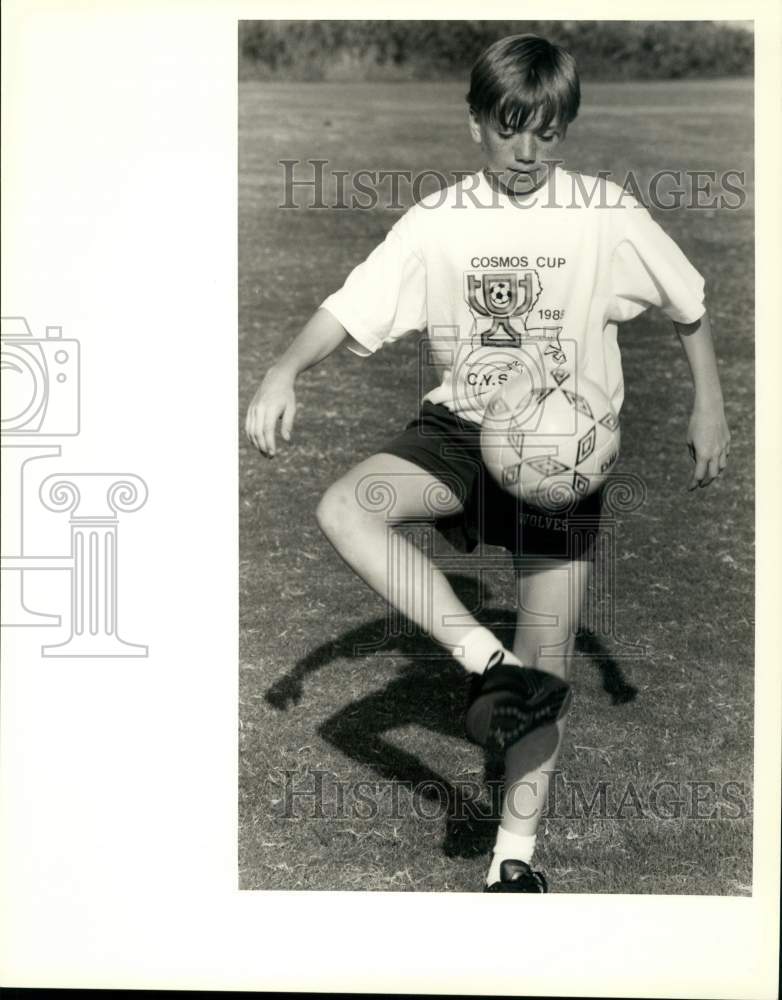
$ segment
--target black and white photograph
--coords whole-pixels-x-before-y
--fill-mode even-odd
[[[545,20],[521,20],[518,5],[308,3],[242,0],[7,0],[2,6],[2,154],[0,692],[0,985],[7,990],[203,991],[330,995],[611,997],[774,1000],[778,994],[782,707],[777,631],[782,553],[780,412],[782,11],[776,2],[549,3]]]
[[[747,896],[752,892],[754,613],[754,351],[753,24],[709,21],[242,21],[239,27],[239,400],[247,434],[240,451],[240,885],[246,889],[620,893]]]

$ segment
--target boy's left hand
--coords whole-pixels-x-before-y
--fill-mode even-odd
[[[701,410],[696,407],[691,416],[688,429],[687,444],[695,466],[688,488],[690,490],[707,486],[719,476],[726,466],[730,448],[730,434],[722,407],[717,410]]]

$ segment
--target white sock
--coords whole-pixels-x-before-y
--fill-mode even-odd
[[[490,885],[500,880],[500,867],[503,860],[517,860],[531,864],[536,842],[536,834],[528,836],[519,835],[507,830],[500,826],[493,851],[493,855],[489,870],[486,877],[486,884]]]
[[[502,651],[505,662],[521,666],[520,662],[511,652],[504,648],[501,642],[489,629],[479,626],[467,633],[454,645],[461,648],[461,652],[454,650],[453,655],[470,673],[483,673],[492,657],[497,651]]]

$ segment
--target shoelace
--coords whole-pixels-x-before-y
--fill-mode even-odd
[[[490,656],[489,660],[485,669],[486,671],[497,665],[503,661],[504,657],[502,649],[498,649]]]

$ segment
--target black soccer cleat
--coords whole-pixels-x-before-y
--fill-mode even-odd
[[[513,892],[536,893],[548,893],[548,886],[545,877],[541,872],[533,871],[526,862],[515,860],[504,860],[500,866],[500,880],[484,887],[484,892]]]
[[[553,723],[566,713],[572,699],[572,690],[568,683],[547,672],[531,667],[521,667],[504,662],[500,655],[495,663],[491,664],[484,673],[473,676],[465,722],[468,739],[489,750],[501,753],[537,728]]]

